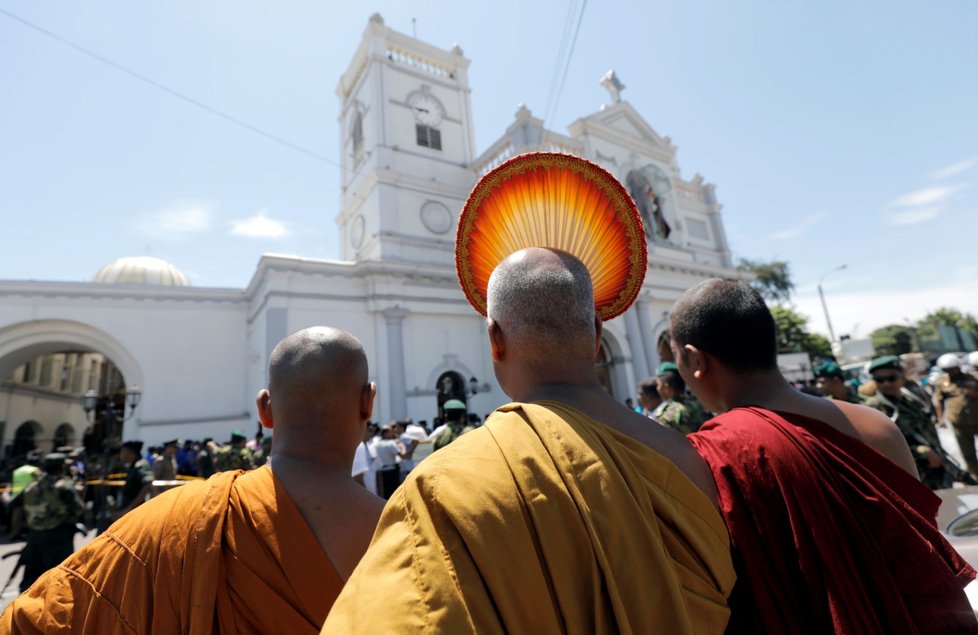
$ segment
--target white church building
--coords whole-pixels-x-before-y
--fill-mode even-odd
[[[267,361],[274,345],[290,332],[320,323],[347,329],[364,343],[373,379],[379,386],[374,418],[381,421],[407,417],[432,422],[445,398],[462,398],[480,418],[508,400],[495,382],[483,318],[468,305],[457,282],[454,266],[454,231],[467,195],[480,176],[512,155],[538,150],[566,152],[587,158],[613,173],[634,196],[645,218],[649,251],[647,279],[633,307],[607,324],[596,367],[602,383],[620,402],[634,395],[636,383],[652,373],[668,350],[663,338],[671,305],[688,288],[707,277],[742,277],[732,264],[714,187],[698,175],[684,179],[676,163],[676,146],[655,131],[619,93],[621,85],[611,72],[602,82],[609,90],[609,104],[573,122],[565,134],[545,129],[527,108],[520,106],[510,126],[481,155],[475,152],[467,59],[458,47],[447,51],[389,29],[375,13],[338,86],[342,205],[336,217],[341,243],[340,261],[264,254],[246,289],[192,287],[177,267],[152,258],[122,258],[106,266],[89,282],[0,281],[0,431],[3,447],[75,445],[110,402],[125,423],[114,435],[155,444],[172,437],[226,441],[232,429],[255,432],[254,395],[265,385]],[[80,397],[87,392],[98,396],[100,407],[86,413]],[[126,390],[142,392],[137,408],[124,407]]]

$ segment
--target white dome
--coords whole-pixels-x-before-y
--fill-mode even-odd
[[[113,261],[103,267],[95,274],[93,281],[97,283],[114,284],[131,284],[173,286],[190,286],[188,279],[177,267],[165,261],[154,257],[142,256],[140,257],[124,257]]]

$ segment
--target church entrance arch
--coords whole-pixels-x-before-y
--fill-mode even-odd
[[[446,371],[439,376],[436,383],[438,415],[440,419],[444,419],[444,411],[443,406],[448,400],[456,399],[468,405],[466,385],[466,380],[458,371]]]
[[[0,394],[0,411],[16,413],[28,421],[2,442],[14,455],[23,454],[25,447],[35,448],[41,443],[53,443],[53,447],[81,442],[77,431],[85,430],[84,441],[92,450],[108,443],[115,445],[122,440],[127,389],[142,385],[143,374],[139,365],[124,345],[106,333],[86,324],[63,320],[41,320],[14,324],[0,329],[0,381],[7,381],[12,387]],[[81,396],[93,390],[97,397],[94,410],[87,412],[83,409]],[[27,423],[31,423],[32,434],[28,434]]]

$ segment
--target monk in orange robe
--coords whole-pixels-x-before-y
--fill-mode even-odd
[[[516,253],[496,268],[488,286],[488,331],[496,375],[502,389],[516,401],[497,410],[487,422],[421,462],[387,503],[373,542],[328,616],[322,633],[638,633],[722,633],[728,618],[726,599],[734,580],[727,537],[714,501],[715,491],[708,469],[682,435],[628,409],[606,393],[596,379],[593,360],[601,339],[601,322],[595,315],[592,284],[585,266],[570,254],[544,249],[528,249]]]
[[[26,633],[70,632],[75,633],[316,633],[340,590],[366,548],[383,504],[351,479],[352,458],[371,413],[376,387],[367,380],[367,360],[358,340],[338,329],[319,327],[296,332],[281,342],[270,356],[269,387],[258,394],[258,412],[264,426],[275,429],[273,457],[265,467],[249,472],[224,472],[204,481],[192,482],[144,503],[112,525],[107,532],[51,570],[8,607],[0,618],[0,631]]]
[[[902,433],[886,415],[868,407],[809,396],[791,387],[778,371],[775,323],[760,294],[741,281],[709,280],[691,289],[673,308],[670,317],[671,344],[680,373],[705,407],[720,414],[689,437],[711,468],[718,486],[720,509],[730,534],[738,580],[730,600],[731,618],[728,633],[838,633],[842,634],[977,633],[978,625],[963,589],[976,574],[939,533],[935,520],[940,500],[919,481],[914,461]]]

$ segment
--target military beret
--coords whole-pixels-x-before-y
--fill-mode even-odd
[[[138,454],[141,452],[144,444],[142,441],[134,440],[123,442],[122,447],[130,450]]]
[[[661,363],[658,367],[657,371],[657,375],[661,375],[669,371],[679,372],[678,366],[675,363],[666,361]]]
[[[841,379],[844,378],[844,374],[840,366],[834,362],[827,362],[818,366],[815,370],[815,376],[821,378],[836,377]]]
[[[466,404],[460,400],[456,399],[452,399],[447,401],[443,404],[443,410],[467,410]]]
[[[877,358],[871,361],[867,370],[871,373],[878,369],[889,368],[900,370],[902,370],[902,366],[899,357],[891,355]]]
[[[45,468],[50,468],[63,467],[68,459],[67,455],[61,452],[57,452],[53,453],[50,453],[44,456],[43,463]]]

